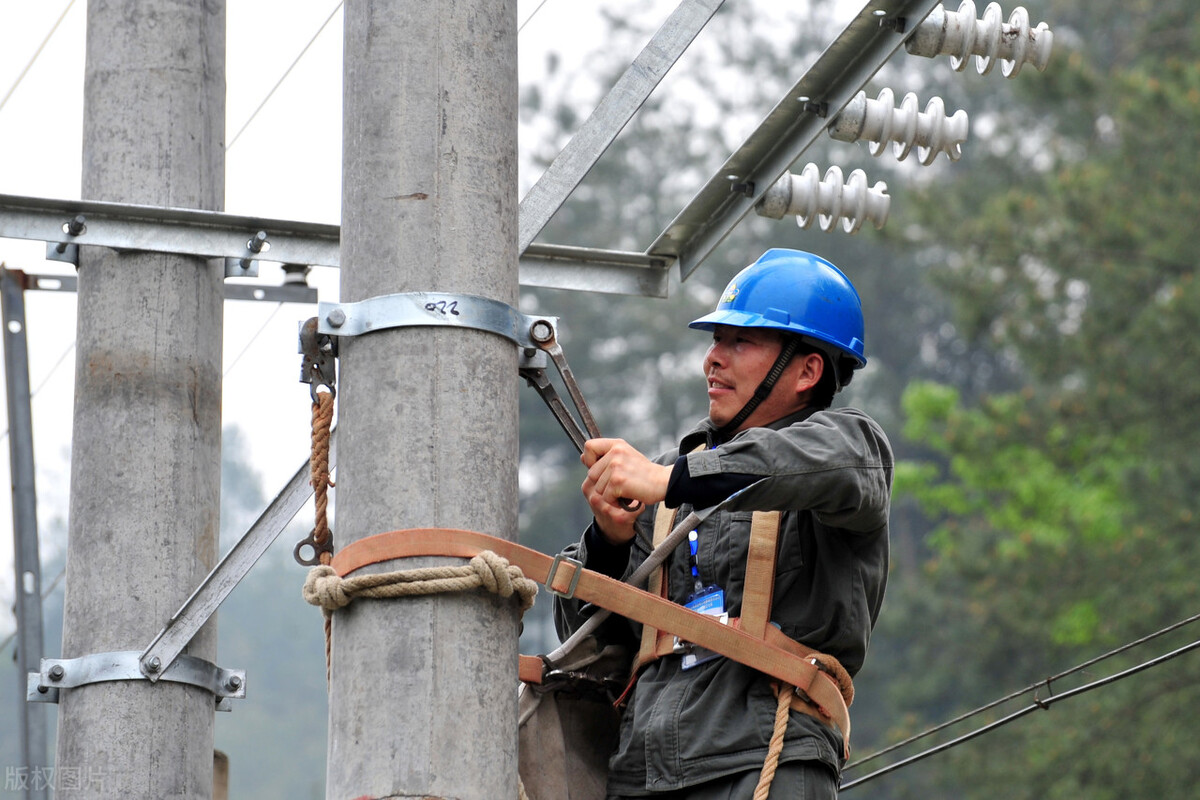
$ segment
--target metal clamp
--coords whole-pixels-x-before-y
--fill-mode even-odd
[[[554,556],[546,578],[545,587],[551,594],[563,599],[573,599],[584,568],[582,562],[560,553]],[[572,565],[575,570],[566,590],[556,590],[553,586],[559,566],[564,563]]]
[[[299,565],[308,567],[317,566],[322,563],[321,559],[322,553],[328,553],[331,557],[334,553],[332,537],[327,538],[324,543],[318,543],[315,539],[315,528],[307,537],[299,541],[293,548],[293,558]],[[312,555],[306,557],[303,553],[308,552],[305,548],[310,548]]]
[[[332,394],[336,395],[336,370],[337,342],[336,338],[318,332],[318,321],[316,317],[305,320],[300,326],[298,351],[302,356],[300,382],[310,384],[310,394],[314,403],[317,402],[317,392],[323,386]]]
[[[139,651],[116,651],[89,655],[72,659],[41,659],[40,672],[29,672],[27,678],[27,702],[58,703],[61,688],[75,688],[99,682],[129,680],[152,680],[151,676],[142,671]],[[188,684],[211,692],[216,699],[216,711],[231,711],[229,699],[244,699],[246,674],[244,670],[226,670],[202,659],[188,655],[180,655],[163,671],[159,659],[152,659],[145,669],[156,674],[153,679]]]
[[[318,304],[318,331],[322,334],[341,336],[355,336],[375,331],[403,327],[432,326],[451,326],[477,329],[498,334],[525,348],[534,348],[538,346],[531,337],[530,330],[536,324],[544,324],[556,329],[557,318],[524,315],[505,303],[481,296],[447,293],[416,292],[384,295],[353,303],[338,303],[322,302]]]

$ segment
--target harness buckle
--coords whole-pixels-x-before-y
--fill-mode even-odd
[[[549,593],[565,600],[573,599],[584,568],[582,562],[573,558],[560,553],[554,556],[544,586]],[[576,568],[567,588],[561,591],[553,587],[559,566],[565,562]]]

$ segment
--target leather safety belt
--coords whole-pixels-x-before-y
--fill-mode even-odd
[[[521,569],[526,576],[546,586],[548,591],[565,598],[574,597],[648,626],[655,625],[680,639],[725,655],[793,687],[809,699],[824,720],[834,722],[848,743],[850,726],[846,700],[834,680],[819,665],[817,654],[786,636],[774,626],[767,623],[764,636],[753,636],[740,626],[723,624],[719,619],[692,611],[661,596],[585,568],[577,561],[560,555],[554,557],[497,537],[463,529],[421,528],[380,533],[350,543],[334,556],[331,565],[342,578],[365,566],[394,559],[425,556],[445,556],[469,559],[488,549]],[[521,679],[539,683],[544,662],[534,657],[522,657]]]

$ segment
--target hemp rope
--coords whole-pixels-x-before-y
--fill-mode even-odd
[[[326,615],[349,604],[354,598],[369,598],[382,599],[417,596],[482,588],[504,597],[518,596],[522,613],[532,607],[537,591],[537,582],[525,577],[520,569],[492,551],[482,551],[463,566],[433,567],[343,578],[329,565],[317,565],[309,571],[303,590],[304,599],[311,604],[322,608]]]
[[[315,523],[311,538],[318,552],[320,564],[327,565],[332,561],[330,549],[323,546],[332,538],[327,516],[328,488],[336,486],[330,477],[329,464],[330,439],[334,407],[334,395],[330,392],[317,392],[312,405],[312,423],[310,469],[310,483],[314,490],[315,513]],[[324,620],[325,650],[328,682],[330,676],[331,654],[331,619],[327,614]]]
[[[773,732],[769,745],[768,753],[757,785],[752,796],[752,800],[767,800],[777,768],[783,745],[784,736],[788,722],[791,700],[794,694],[794,690],[792,686],[785,684],[779,687],[778,700]]]
[[[330,477],[329,464],[330,439],[334,407],[334,399],[332,393],[320,392],[312,405],[312,424],[310,470],[310,483],[314,490],[314,498],[316,509],[315,524],[312,536],[313,542],[321,547],[329,541],[331,534],[328,524],[327,512],[329,487],[336,486]],[[326,564],[330,562],[332,556],[326,551],[321,551],[319,557],[320,561]]]

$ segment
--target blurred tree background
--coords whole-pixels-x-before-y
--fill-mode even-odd
[[[771,246],[819,252],[848,272],[864,299],[869,364],[837,402],[864,408],[886,427],[900,460],[893,506],[893,566],[887,599],[857,691],[853,761],[1197,613],[1196,497],[1200,496],[1200,445],[1190,419],[1200,392],[1200,285],[1190,244],[1199,219],[1200,17],[1187,1],[1044,0],[1025,3],[1034,24],[1044,19],[1054,31],[1054,53],[1044,74],[1026,66],[1014,80],[898,53],[866,88],[944,98],[948,110],[966,109],[972,126],[961,161],[922,167],[824,137],[801,159],[886,181],[893,199],[887,227],[847,236],[751,215],[687,282],[673,278],[668,300],[524,288],[520,310],[560,317],[560,341],[604,432],[660,453],[705,412],[701,357],[708,341],[685,324],[711,308],[729,277]],[[840,30],[832,4],[728,3],[540,237],[543,242],[643,250],[785,93]],[[844,793],[875,798],[1191,798],[1200,772],[1194,749],[1200,725],[1186,710],[1199,699],[1200,656],[1190,654],[1031,715]],[[218,720],[218,745],[232,754],[233,797],[318,797],[323,795],[326,708],[320,614],[298,599],[303,570],[288,562],[296,535],[254,570],[220,611],[221,664],[249,669],[248,698]],[[606,47],[588,60],[586,80],[549,59],[545,78],[522,92],[521,118],[543,132],[527,149],[535,177],[579,126],[660,22],[632,3],[611,4]],[[521,395],[521,539],[549,553],[576,539],[589,520],[576,453],[533,391]],[[225,502],[230,533],[243,532],[266,501],[250,466],[239,461],[236,439],[226,439]],[[1197,638],[1187,626],[1053,682],[1052,694],[1110,675]],[[952,728],[847,771],[847,782],[1031,704],[1029,692]],[[546,652],[555,645],[545,596],[526,618],[522,652]],[[12,726],[0,726],[0,762],[16,763]]]

